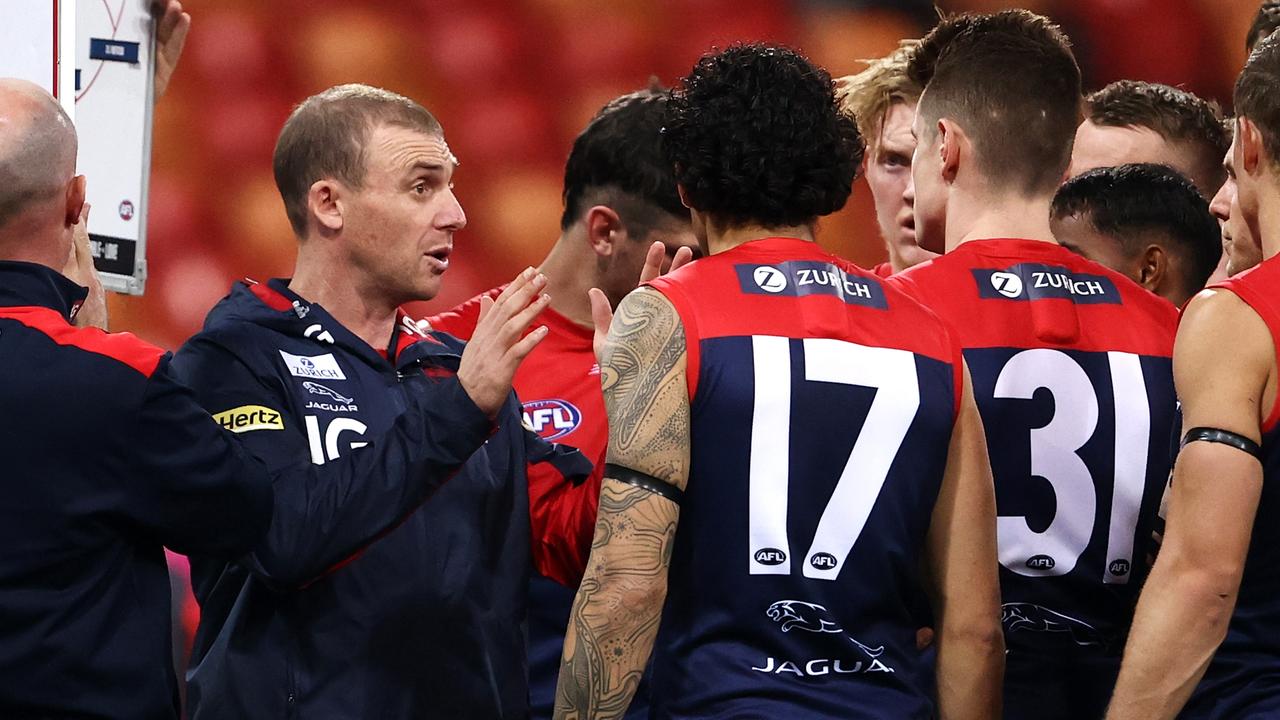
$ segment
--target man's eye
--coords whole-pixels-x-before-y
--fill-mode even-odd
[[[885,157],[884,164],[891,167],[909,167],[911,163],[911,159],[909,157],[895,153]]]
[[[419,182],[414,184],[413,191],[419,194],[425,194],[427,187],[425,182]]]

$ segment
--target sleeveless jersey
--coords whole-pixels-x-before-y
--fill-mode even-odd
[[[1052,243],[1027,240],[976,240],[888,280],[926,304],[951,325],[964,349],[986,433],[996,489],[1003,621],[1007,645],[1005,711],[1006,718],[1100,718],[1113,687],[1136,599],[1147,570],[1145,554],[1171,464],[1168,440],[1174,432],[1175,408],[1171,356],[1177,320],[1176,308],[1120,275]]]
[[[1227,635],[1182,716],[1188,718],[1224,720],[1280,717],[1280,402],[1276,402],[1272,412],[1262,425],[1263,485],[1238,597]],[[1280,280],[1280,260],[1273,258],[1241,274],[1209,287],[1229,290],[1245,302],[1263,319],[1280,354],[1280,295],[1276,295]]]
[[[691,424],[691,469],[670,565],[669,590],[653,661],[653,717],[929,718],[934,708],[926,664],[914,643],[919,621],[910,608],[921,604],[920,567],[958,406],[962,368],[958,346],[937,316],[874,276],[800,239],[767,238],[709,257],[649,283],[676,307],[687,339]]]

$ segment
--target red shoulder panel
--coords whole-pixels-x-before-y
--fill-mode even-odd
[[[1052,347],[1090,351],[1120,351],[1170,358],[1178,319],[1178,309],[1119,274],[1054,244],[1027,240],[985,240],[968,243],[945,255],[897,274],[886,281],[924,303],[950,325],[964,348],[1001,347]],[[1082,289],[1080,297],[1073,297],[1072,285]]]
[[[73,326],[57,311],[41,307],[0,307],[0,317],[9,318],[44,334],[58,345],[74,347],[121,362],[147,377],[152,376],[166,351],[143,341],[130,333],[107,333],[97,328],[80,328]]]
[[[1276,258],[1272,258],[1240,274],[1209,286],[1210,289],[1224,289],[1235,294],[1252,308],[1264,321],[1270,332],[1276,357],[1277,367],[1280,368],[1280,304],[1272,296],[1280,281],[1280,263]],[[1280,423],[1280,389],[1278,389],[1271,413],[1264,422],[1261,429],[1263,433],[1268,433]]]

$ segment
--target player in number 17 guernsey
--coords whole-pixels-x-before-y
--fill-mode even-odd
[[[703,57],[671,101],[664,139],[706,256],[626,296],[610,329],[600,361],[610,436],[593,550],[572,614],[557,695],[556,718],[611,718],[622,714],[652,651],[651,713],[654,718],[738,717],[924,719],[998,717],[1003,655],[998,620],[994,495],[979,421],[957,343],[938,317],[885,282],[822,250],[812,239],[816,220],[844,204],[862,151],[855,127],[838,111],[829,77],[795,52],[776,47],[740,46]],[[939,618],[936,696],[924,653],[917,648],[918,606],[928,586]],[[748,178],[729,190],[718,173]],[[755,157],[779,158],[771,169],[757,164]],[[758,103],[776,103],[788,112],[773,112]]]
[[[1002,617],[1007,649],[1003,712],[1007,720],[1082,720],[1101,717],[1117,677],[1120,657],[1146,567],[1147,546],[1169,472],[1175,412],[1171,356],[1178,311],[1128,279],[1056,245],[1048,225],[1050,203],[1068,162],[1078,113],[1080,73],[1060,32],[1044,18],[1021,10],[986,16],[959,16],[944,21],[923,40],[908,69],[926,82],[913,130],[919,140],[911,188],[922,247],[947,253],[886,281],[925,303],[952,326],[962,346],[985,429],[996,490]],[[971,99],[974,86],[988,88],[980,102]],[[958,152],[961,137],[972,139],[971,151]]]

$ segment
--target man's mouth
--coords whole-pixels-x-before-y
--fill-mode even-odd
[[[451,246],[444,246],[425,252],[424,255],[432,260],[437,269],[441,272],[446,271],[449,265],[449,258],[452,252]]]

